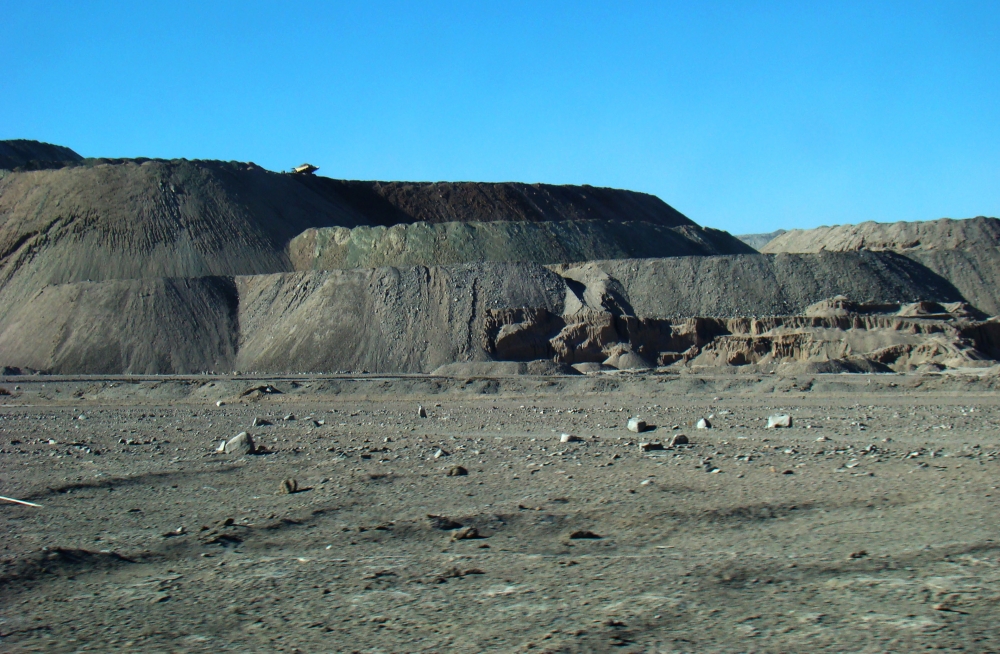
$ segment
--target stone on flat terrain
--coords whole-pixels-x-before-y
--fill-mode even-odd
[[[560,435],[560,443],[581,442],[583,439],[577,436],[565,433]]]
[[[712,426],[708,419],[702,418],[697,421],[696,425],[695,425],[697,429],[710,429]]]
[[[254,442],[251,436],[246,432],[242,432],[225,443],[224,453],[231,455],[242,455],[253,454],[256,450]]]
[[[672,447],[689,444],[689,440],[687,436],[683,434],[677,434],[671,439],[670,446]]]
[[[786,414],[775,414],[768,417],[767,429],[778,428],[790,428],[793,423],[791,416]]]
[[[628,430],[637,433],[641,433],[647,429],[647,424],[645,421],[638,418],[630,418],[627,426]]]

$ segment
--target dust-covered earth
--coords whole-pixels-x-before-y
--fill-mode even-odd
[[[995,376],[974,374],[798,375],[670,372],[543,377],[327,376],[280,377],[6,377],[0,397],[0,494],[38,504],[40,508],[1,502],[0,652],[143,651],[426,652],[459,651],[604,652],[996,650],[999,637],[1000,535],[996,518],[1000,411]],[[252,455],[218,453],[218,445],[246,430],[259,451]],[[765,429],[768,416],[791,415],[792,428]],[[650,432],[631,433],[625,425],[635,415],[652,425]],[[691,443],[669,446],[682,433]],[[664,445],[644,452],[640,442]]]

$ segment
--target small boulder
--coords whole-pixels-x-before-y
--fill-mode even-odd
[[[418,405],[418,407],[417,414],[419,418],[427,418],[427,413],[425,409],[420,405]]]
[[[775,414],[768,417],[767,429],[776,428],[791,428],[793,423],[791,415],[786,414]]]
[[[265,426],[269,426],[273,424],[265,418],[256,417],[253,421],[251,426],[254,427]]]
[[[662,450],[666,448],[660,443],[656,443],[648,442],[646,443],[640,443],[640,449],[645,452],[651,451]]]
[[[217,408],[218,407],[221,407],[225,405],[226,403],[223,401],[222,400],[218,400],[216,403]]]
[[[671,440],[670,447],[674,447],[680,445],[685,445],[689,444],[689,440],[687,436],[683,434],[676,434]]]
[[[628,430],[638,434],[647,430],[647,423],[639,418],[630,418],[627,425]]]
[[[225,454],[240,456],[241,455],[253,454],[256,450],[254,442],[251,436],[246,432],[241,432],[238,435],[226,442],[224,449]]]
[[[697,429],[710,429],[712,426],[708,419],[702,418],[697,421],[696,425],[695,425]]]
[[[294,479],[286,479],[281,482],[279,490],[281,494],[295,494],[298,490],[298,482]]]
[[[569,434],[563,433],[560,437],[560,443],[582,442],[583,439],[577,436]]]
[[[464,476],[468,475],[468,470],[462,466],[454,466],[448,471],[447,476]]]
[[[569,534],[569,539],[600,539],[601,536],[592,531],[588,530],[578,530]]]
[[[475,527],[465,527],[453,532],[451,538],[453,540],[477,539],[482,537],[481,536]]]
[[[434,455],[434,459],[450,456],[450,454],[446,451],[441,448],[438,448]]]

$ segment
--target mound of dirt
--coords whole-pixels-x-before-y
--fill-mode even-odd
[[[441,265],[482,261],[520,261],[546,264],[604,259],[748,253],[753,250],[727,233],[695,226],[665,227],[651,223],[632,221],[563,220],[542,222],[508,221],[425,223],[401,224],[390,227],[325,228],[308,230],[293,240],[288,248],[296,270],[352,268],[382,266]]]
[[[624,220],[648,222],[666,227],[695,226],[694,222],[654,195],[599,187],[516,183],[445,182],[431,183],[349,181],[315,178],[316,182],[332,190],[358,214],[369,217],[371,224],[387,225],[417,222],[437,223],[452,222],[585,220]]]
[[[427,223],[508,221],[625,220],[683,231],[675,239],[691,253],[733,250],[739,244],[726,233],[702,229],[654,196],[611,189],[520,184],[347,182],[312,176],[273,173],[247,162],[82,159],[67,149],[36,144],[19,148],[20,156],[73,156],[78,160],[70,167],[8,174],[0,180],[0,310],[50,284],[127,279],[265,274],[295,271],[287,250],[292,239],[311,228],[381,226],[422,221]],[[359,258],[359,265],[412,262],[376,254]],[[418,262],[432,264],[437,260],[422,253]],[[454,255],[441,251],[445,261],[456,262]],[[670,238],[676,232],[664,232],[661,240]],[[604,257],[619,251],[609,246]]]
[[[1000,219],[981,217],[958,220],[946,218],[934,221],[885,223],[865,222],[854,225],[843,225],[805,230],[792,230],[778,236],[758,249],[765,253],[811,253],[825,251],[890,250],[905,251],[931,251],[980,247],[995,247],[1000,245]]]
[[[285,248],[292,237],[313,226],[362,224],[365,220],[340,204],[336,197],[320,195],[298,176],[273,174],[251,164],[152,160],[92,165],[11,174],[0,181],[0,278],[6,305],[49,284],[105,280],[285,272],[292,269]]]
[[[237,288],[229,278],[161,279],[66,284],[46,287],[28,301],[15,305],[0,325],[0,359],[19,362],[21,368],[72,373],[104,374],[123,373],[156,374],[174,372],[194,373],[231,371],[236,358],[239,330]]]
[[[628,315],[664,317],[714,316],[721,317],[793,315],[802,313],[813,303],[842,294],[856,301],[871,304],[903,303],[920,301],[951,302],[967,300],[948,280],[909,258],[892,252],[863,252],[717,256],[603,261],[553,266],[554,271],[588,286],[597,283],[612,283],[618,291],[616,302],[627,302],[619,311]]]
[[[14,140],[0,140],[0,170],[57,168],[72,162],[77,162],[83,159],[79,154],[66,147],[31,140],[18,139]]]

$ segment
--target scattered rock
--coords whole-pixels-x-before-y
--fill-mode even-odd
[[[472,527],[464,527],[452,533],[451,540],[457,540],[476,539],[481,538],[481,536],[476,528]]]
[[[292,414],[288,414],[283,417],[284,422],[285,421],[292,421],[296,420],[296,417]]]
[[[462,466],[454,466],[448,471],[447,476],[464,476],[468,475],[468,470]]]
[[[282,481],[280,485],[280,494],[293,494],[297,492],[299,488],[296,480],[290,478]]]
[[[860,550],[850,554],[849,557],[851,559],[859,559],[868,556],[868,552],[865,550]]]
[[[219,407],[221,407],[225,405],[226,404],[224,401],[220,400],[216,402],[216,406]]]
[[[222,442],[221,440],[216,450],[216,452],[220,453],[224,453],[226,448],[226,442],[224,439]]]
[[[246,432],[242,432],[227,442],[223,449],[224,453],[231,455],[242,455],[253,454],[256,450],[254,442],[251,436]]]
[[[697,429],[710,429],[712,426],[708,419],[702,418],[697,421],[696,425],[695,425]]]
[[[775,428],[790,428],[792,425],[792,416],[785,414],[776,414],[768,417],[768,423],[766,428],[770,429]]]
[[[446,451],[441,448],[438,448],[434,455],[434,459],[450,456],[450,454]]]
[[[601,536],[589,530],[577,530],[570,533],[569,538],[572,539],[601,539]]]
[[[689,444],[689,440],[687,436],[683,434],[677,434],[673,436],[670,442],[670,447],[675,447],[681,445],[685,445]]]
[[[782,472],[783,475],[791,475],[795,474],[793,470],[789,469],[787,469]]]
[[[560,443],[581,442],[583,439],[577,436],[569,434],[563,433],[560,437]]]
[[[263,418],[255,417],[251,426],[254,427],[265,426],[269,426],[273,424],[271,422]]]
[[[638,418],[630,418],[627,425],[628,430],[638,434],[647,430],[647,424],[645,421]]]
[[[463,525],[444,516],[429,514],[427,516],[430,521],[433,528],[441,530],[447,530],[460,529]]]
[[[427,413],[423,406],[419,405],[418,406],[417,414],[419,418],[427,418]]]
[[[648,442],[646,443],[640,443],[640,449],[645,452],[657,450],[665,450],[663,444],[659,443]]]

